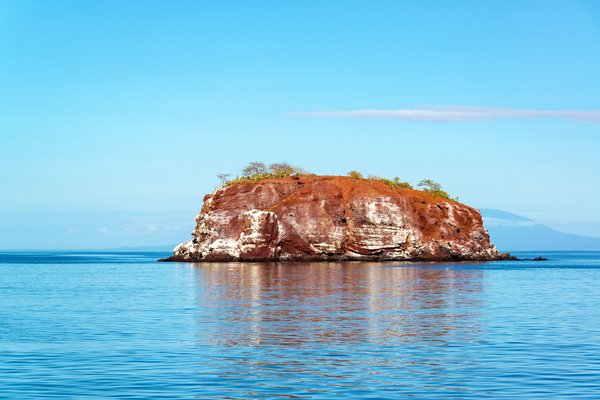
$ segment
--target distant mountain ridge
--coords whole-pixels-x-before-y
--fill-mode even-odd
[[[499,210],[491,209],[481,209],[484,225],[488,230],[490,234],[492,243],[496,245],[499,250],[504,251],[547,250],[596,250],[600,249],[600,238],[577,235],[561,232],[544,225],[537,223],[533,220],[523,216]]]

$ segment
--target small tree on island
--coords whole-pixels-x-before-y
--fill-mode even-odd
[[[254,183],[271,178],[281,178],[293,175],[299,175],[306,174],[306,172],[300,168],[284,162],[271,164],[267,167],[265,163],[256,161],[248,164],[242,171],[242,176],[231,180],[226,179],[230,174],[221,174],[217,176],[221,179],[222,186],[228,186],[240,183]]]
[[[422,190],[433,195],[448,199],[451,199],[448,193],[442,189],[442,185],[429,179],[425,179],[420,182],[417,186],[425,188]]]
[[[360,172],[353,170],[348,172],[348,176],[355,180],[358,180],[363,178],[363,176]]]
[[[242,174],[244,177],[248,177],[260,174],[266,174],[268,171],[266,165],[262,162],[251,162],[243,169]]]
[[[221,186],[224,186],[227,181],[227,178],[232,175],[228,173],[225,173],[221,174],[217,174],[218,179],[220,180]]]
[[[442,190],[442,185],[429,179],[423,179],[425,180],[421,180],[417,186],[422,187],[424,187],[424,191],[429,192],[439,191]]]
[[[302,174],[302,169],[294,166],[286,162],[281,162],[279,163],[274,163],[269,165],[269,172],[277,176],[288,176],[296,174]]]

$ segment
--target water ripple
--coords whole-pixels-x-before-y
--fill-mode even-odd
[[[310,263],[306,264],[157,264],[157,254],[0,253],[0,398],[162,398],[243,399],[389,398],[410,397],[429,399],[501,398],[600,398],[600,290],[600,253],[549,253],[549,263],[437,264]]]

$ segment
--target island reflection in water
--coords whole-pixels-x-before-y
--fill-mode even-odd
[[[483,276],[482,269],[462,269],[458,271],[439,264],[389,264],[352,262],[348,263],[216,263],[193,264],[194,272],[197,277],[197,300],[202,306],[203,314],[198,315],[200,330],[199,340],[208,345],[233,346],[277,346],[314,347],[320,345],[375,343],[381,346],[415,344],[441,345],[476,340],[480,337],[479,315]]]

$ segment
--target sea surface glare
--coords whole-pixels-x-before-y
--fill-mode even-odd
[[[116,398],[139,399],[166,398],[306,398],[310,399],[353,398],[491,399],[516,398],[600,398],[600,252],[517,253],[527,257],[542,255],[551,259],[547,262],[441,263],[240,263],[205,264],[157,263],[162,253],[13,253],[0,253],[0,399],[72,398]]]

